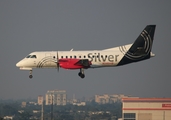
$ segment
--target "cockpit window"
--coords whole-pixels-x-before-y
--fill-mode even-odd
[[[27,55],[29,56],[26,56],[26,58],[30,58],[31,55]]]
[[[29,55],[27,56],[25,57],[27,58],[37,58],[36,55]]]
[[[36,58],[36,55],[31,55],[30,59],[31,58]]]

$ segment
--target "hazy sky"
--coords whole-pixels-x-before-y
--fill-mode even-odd
[[[0,99],[7,99],[11,98],[15,99],[26,98],[37,98],[38,95],[45,95],[46,91],[55,89],[66,90],[69,97],[75,94],[77,98],[86,97],[90,97],[96,94],[122,94],[143,97],[171,97],[171,57],[170,53],[171,41],[171,1],[167,0],[148,0],[142,1],[132,0],[128,1],[120,0],[64,0],[48,1],[46,0],[26,1],[12,0],[14,1],[0,0],[0,49],[1,53],[0,62],[1,67],[0,72]],[[76,50],[97,50],[128,44],[133,42],[144,28],[150,24],[157,24],[152,51],[156,54],[156,57],[140,62],[118,67],[94,69],[89,69],[85,71],[86,79],[82,79],[77,75],[80,70],[67,70],[61,69],[58,73],[56,69],[33,69],[33,79],[29,80],[29,71],[21,71],[16,67],[16,63],[30,53],[34,51],[46,51],[69,50],[73,48]]]

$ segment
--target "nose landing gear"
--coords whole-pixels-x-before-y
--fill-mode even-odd
[[[80,78],[85,78],[84,70],[85,69],[81,68],[79,74],[78,72],[78,76],[82,77]]]
[[[31,78],[29,79],[33,78],[32,71],[31,69],[30,72],[29,78]]]

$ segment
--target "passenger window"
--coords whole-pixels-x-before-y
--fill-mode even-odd
[[[75,55],[74,58],[77,58]]]
[[[78,57],[81,58],[81,56]]]
[[[63,56],[60,57],[63,58]]]
[[[69,57],[72,58],[72,56]]]
[[[68,58],[68,56],[65,57]]]
[[[86,56],[83,57],[86,58]]]

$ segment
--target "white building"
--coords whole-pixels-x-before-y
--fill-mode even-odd
[[[114,95],[105,94],[103,95],[95,95],[95,102],[101,104],[114,103],[120,101],[121,101],[122,97],[123,98],[129,97],[121,94],[119,95],[114,94]]]
[[[5,120],[13,120],[14,116],[6,116],[2,119]]]
[[[56,105],[66,105],[67,98],[66,97],[66,91],[64,90],[54,90],[50,91],[47,91],[46,96],[46,105],[52,105],[52,100],[53,102],[53,104]]]
[[[86,104],[86,102],[76,102],[74,103],[73,104],[73,105],[80,106],[85,106]]]
[[[171,120],[171,98],[123,98],[122,100],[123,104],[122,111],[122,119],[125,120]]]
[[[38,97],[38,105],[42,105],[43,103],[43,97],[44,96],[40,95]]]

